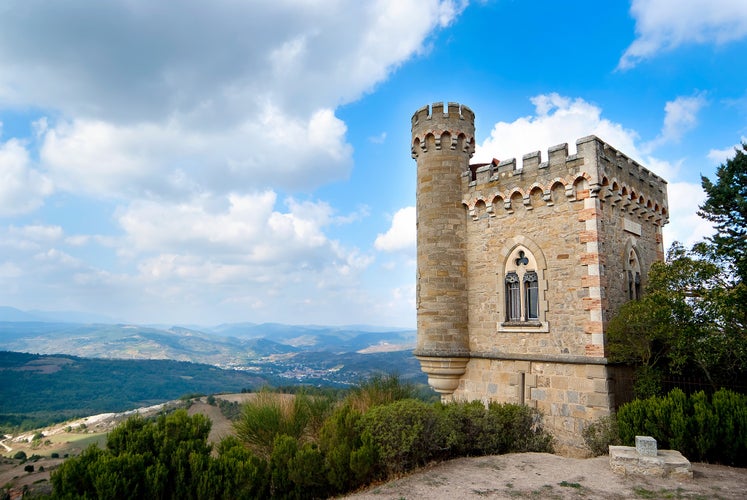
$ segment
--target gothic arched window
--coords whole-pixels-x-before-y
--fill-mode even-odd
[[[641,296],[641,269],[637,254],[634,248],[631,247],[628,252],[625,264],[627,283],[627,289],[629,300],[638,300]]]
[[[505,321],[509,323],[529,322],[534,323],[538,322],[540,318],[540,303],[539,282],[535,257],[526,249],[518,246],[510,255],[505,267]]]

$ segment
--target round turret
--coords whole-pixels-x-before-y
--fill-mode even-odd
[[[418,110],[412,117],[412,156],[417,162],[417,302],[418,338],[415,353],[429,377],[429,382],[437,391],[447,394],[453,392],[469,358],[466,241],[466,213],[462,203],[461,175],[469,170],[469,161],[474,152],[474,113],[467,107],[451,102],[445,111],[442,103],[434,103],[430,109],[426,106]]]

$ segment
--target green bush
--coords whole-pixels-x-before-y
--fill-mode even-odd
[[[292,498],[295,489],[289,473],[289,466],[290,462],[295,456],[298,450],[298,443],[296,439],[287,435],[280,435],[275,438],[270,459],[271,493],[272,498]]]
[[[445,445],[450,456],[486,455],[528,451],[543,452],[552,452],[552,436],[543,429],[540,411],[523,405],[491,403],[486,407],[479,401],[446,404],[440,406],[444,422]]]
[[[325,422],[320,431],[319,445],[325,459],[325,466],[327,470],[328,480],[335,492],[343,492],[362,484],[369,478],[366,470],[362,476],[354,472],[351,463],[351,456],[363,445],[361,435],[361,426],[362,414],[354,409],[348,404],[342,404],[333,412]]]
[[[13,456],[14,459],[17,459],[22,461],[26,461],[27,457],[26,453],[23,451],[17,451]]]
[[[601,417],[587,426],[582,431],[582,436],[586,445],[594,456],[604,455],[608,453],[610,445],[620,445],[621,443],[616,415],[612,415]]]
[[[226,437],[216,446],[218,454],[217,459],[209,460],[208,473],[201,475],[197,485],[195,497],[199,499],[208,498],[221,499],[245,499],[268,498],[270,494],[270,480],[268,463],[252,453],[235,437]]]
[[[305,443],[290,460],[288,464],[288,477],[293,484],[296,492],[301,493],[297,496],[305,498],[323,498],[328,496],[329,486],[323,455],[315,444]]]
[[[397,474],[424,464],[445,452],[445,437],[442,422],[434,407],[419,400],[405,399],[386,405],[373,407],[363,415],[362,428],[362,436],[371,440],[386,471],[391,474]]]
[[[255,398],[244,404],[241,415],[233,424],[238,437],[260,456],[267,458],[272,454],[275,439],[282,435],[290,436],[300,442],[315,442],[318,438],[319,430],[332,407],[332,401],[329,397],[319,396],[310,397],[302,393],[294,395],[281,394],[264,390],[256,394]]]
[[[211,447],[206,443],[211,421],[201,415],[188,416],[183,409],[168,415],[163,415],[154,421],[135,417],[129,419],[109,434],[105,451],[92,445],[79,456],[65,461],[51,478],[55,493],[59,497],[129,498],[195,498],[195,489],[209,466]]]
[[[416,399],[417,393],[418,392],[414,385],[402,382],[397,375],[390,374],[388,375],[375,375],[356,387],[352,388],[345,401],[355,409],[363,413],[376,406],[389,404],[399,400],[410,399]]]
[[[272,453],[276,438],[282,435],[289,436],[297,440],[301,438],[306,427],[308,417],[299,398],[295,396],[282,395],[264,390],[256,394],[255,398],[244,404],[241,416],[234,424],[236,435],[256,453],[264,457],[269,457]]]
[[[722,463],[743,465],[747,464],[747,396],[726,390],[720,390],[713,394],[711,402],[718,423],[716,427],[718,448]]]
[[[553,452],[553,436],[545,430],[542,424],[542,415],[539,410],[524,405],[493,403],[488,404],[487,425],[490,430],[490,440],[485,449],[486,454],[497,454],[523,452]]]
[[[747,465],[747,396],[721,389],[709,397],[701,391],[688,397],[680,389],[675,389],[663,397],[653,397],[643,400],[635,400],[621,407],[618,413],[618,423],[622,444],[633,445],[636,435],[647,435],[656,438],[659,449],[677,449],[691,460],[714,462],[735,465]]]
[[[444,420],[445,446],[449,451],[449,455],[454,457],[463,456],[486,455],[486,447],[490,441],[489,435],[491,431],[489,427],[488,411],[482,401],[473,401],[468,403],[451,403],[439,406]]]

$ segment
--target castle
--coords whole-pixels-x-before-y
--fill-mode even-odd
[[[622,368],[611,365],[605,356],[605,329],[608,321],[624,302],[637,298],[646,282],[647,272],[653,262],[663,260],[662,226],[668,222],[666,181],[592,135],[576,141],[577,153],[570,156],[567,143],[549,148],[545,161],[540,151],[525,154],[520,165],[514,160],[469,165],[474,151],[474,113],[465,105],[436,103],[419,109],[412,117],[412,156],[417,162],[417,340],[415,354],[432,387],[446,400],[477,400],[526,404],[541,410],[560,447],[572,452],[582,448],[581,429],[590,422],[615,410]]]

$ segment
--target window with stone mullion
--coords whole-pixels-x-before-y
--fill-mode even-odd
[[[508,272],[505,279],[506,301],[506,320],[510,322],[517,322],[522,320],[521,311],[521,304],[520,281],[518,274],[514,272]]]
[[[539,300],[538,277],[536,271],[529,271],[524,274],[523,278],[525,293],[525,305],[526,319],[527,321],[539,319],[539,308],[538,306]]]

